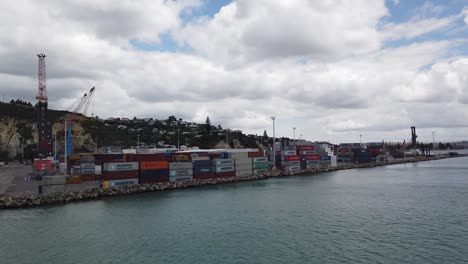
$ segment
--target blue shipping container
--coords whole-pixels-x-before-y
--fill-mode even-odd
[[[331,157],[329,156],[321,156],[321,160],[331,160]]]
[[[158,170],[146,170],[140,171],[140,176],[143,177],[156,177],[165,176],[169,176],[169,170],[167,169],[162,169]]]
[[[214,171],[212,167],[204,166],[206,167],[194,167],[194,174],[196,175],[205,174],[209,174],[214,173]]]
[[[193,165],[193,167],[211,167],[212,163],[212,161],[210,160],[194,160],[196,161],[192,161]]]

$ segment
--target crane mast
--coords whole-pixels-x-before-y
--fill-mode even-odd
[[[48,103],[46,85],[46,66],[45,61],[46,55],[42,53],[37,55],[38,57],[38,94],[36,98],[38,101],[37,105],[38,119],[37,127],[38,129],[38,156],[44,158],[53,155],[52,150],[53,150],[52,141],[52,134],[50,121],[48,120],[47,115]]]

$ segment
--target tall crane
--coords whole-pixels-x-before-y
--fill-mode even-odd
[[[46,55],[42,53],[37,55],[38,57],[38,95],[35,97],[38,101],[37,105],[38,119],[37,125],[38,131],[38,154],[40,158],[45,158],[52,155],[52,133],[51,124],[47,117],[48,102],[46,86],[46,66],[45,61]]]
[[[92,100],[93,94],[94,96],[95,87],[92,87],[89,92],[90,93],[86,93],[75,102],[68,108],[71,112],[79,114],[82,114],[86,116],[89,106]]]

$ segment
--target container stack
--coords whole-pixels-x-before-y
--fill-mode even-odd
[[[186,181],[192,181],[193,179],[193,166],[192,162],[178,162],[174,163],[169,163],[169,182]]]
[[[302,155],[301,158],[301,169],[305,169],[307,170],[314,169],[318,169],[320,166],[321,156],[316,154],[314,155]]]
[[[269,169],[269,166],[268,157],[256,157],[252,158],[252,163],[253,175],[257,175],[264,174],[268,173]]]
[[[212,165],[212,161],[208,159],[198,159],[194,160],[194,157],[192,157],[193,171],[193,179],[204,179],[215,178],[215,173],[214,169]]]
[[[335,167],[337,166],[337,157],[336,157],[332,148],[330,145],[326,144],[322,144],[318,146],[320,147],[320,152],[321,158],[320,167],[324,168]]]
[[[249,152],[238,152],[234,153],[229,154],[233,160],[234,158],[236,176],[248,176],[252,175],[253,167],[252,162],[252,158],[249,158],[248,153]]]
[[[139,170],[139,166],[138,162],[107,162],[109,163],[104,163],[103,168],[103,172],[101,176],[104,181],[102,186],[105,188],[110,188],[124,186],[128,186],[138,184]]]
[[[235,168],[233,159],[213,159],[213,163],[215,174],[217,178],[229,177],[236,176]]]
[[[42,180],[43,180],[42,191],[43,194],[57,193],[61,192],[65,192],[66,189],[67,177],[63,175],[57,175],[53,176],[44,176]]]
[[[281,151],[281,167],[284,172],[286,172],[290,173],[300,171],[301,167],[300,166],[300,161],[301,159],[299,155],[297,155],[297,151],[291,147],[290,147]]]
[[[139,184],[148,184],[162,182],[169,182],[169,163],[166,161],[144,161],[139,163],[140,170],[139,179]]]
[[[84,156],[81,156],[80,161],[80,168],[81,180],[84,181],[92,181],[96,180],[95,170],[96,164],[94,156],[88,155]]]

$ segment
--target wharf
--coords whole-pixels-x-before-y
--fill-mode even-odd
[[[357,164],[352,164],[323,169],[313,170],[303,170],[292,173],[286,173],[279,170],[271,171],[270,173],[256,176],[237,176],[221,178],[204,179],[200,179],[184,182],[168,182],[149,184],[143,184],[125,187],[104,189],[98,188],[94,188],[81,191],[48,194],[44,195],[31,194],[20,196],[9,196],[0,198],[0,209],[13,208],[23,208],[62,204],[66,203],[97,199],[113,196],[135,194],[148,192],[165,191],[211,185],[222,184],[237,182],[262,180],[274,177],[283,177],[297,175],[308,175],[341,170],[378,167],[391,165],[426,161],[460,157],[466,157],[467,155],[455,155],[457,156],[439,157],[430,157],[415,159],[400,159],[388,162]]]

